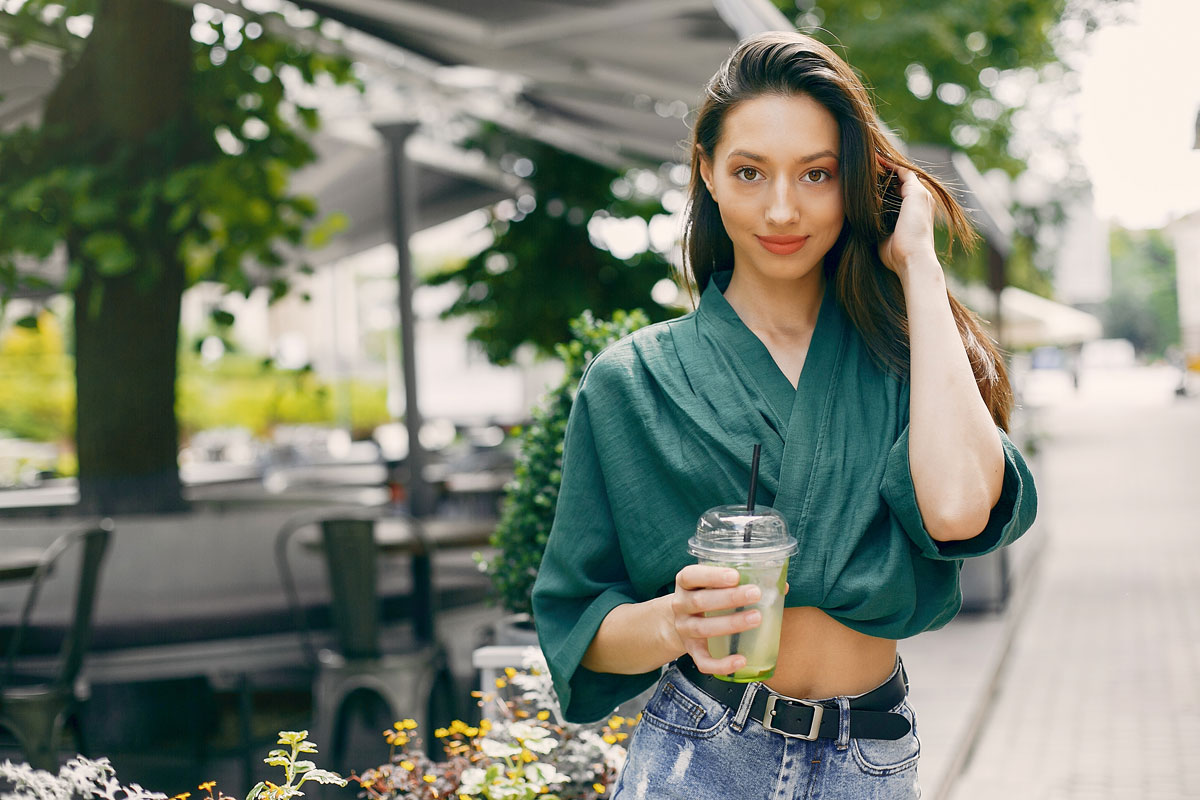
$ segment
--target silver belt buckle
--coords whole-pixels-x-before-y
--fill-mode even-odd
[[[811,707],[813,711],[813,717],[808,734],[794,733],[787,732],[773,726],[771,722],[775,715],[775,706],[781,697],[771,692],[767,699],[763,716],[763,725],[765,729],[778,733],[786,737],[797,738],[808,741],[812,741],[818,738],[820,726],[823,718],[824,706],[818,704],[790,698],[783,700],[787,703],[794,703]]]

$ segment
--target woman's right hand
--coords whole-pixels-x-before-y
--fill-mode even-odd
[[[743,655],[730,655],[723,658],[715,658],[709,653],[707,638],[742,632],[761,625],[761,612],[755,609],[715,616],[706,617],[705,612],[739,608],[758,602],[761,597],[761,589],[755,584],[739,585],[739,572],[731,568],[694,564],[685,567],[677,573],[675,586],[670,605],[671,617],[670,622],[682,648],[690,655],[700,671],[709,674],[730,674],[747,665]]]

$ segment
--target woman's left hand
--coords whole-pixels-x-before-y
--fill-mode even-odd
[[[932,195],[914,171],[895,164],[894,168],[900,180],[900,193],[902,200],[894,232],[879,244],[879,255],[885,265],[903,279],[910,265],[932,257],[937,264],[934,241],[933,226],[935,204]]]

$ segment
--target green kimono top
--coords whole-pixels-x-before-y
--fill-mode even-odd
[[[984,531],[970,540],[940,543],[929,536],[919,512],[908,461],[908,383],[880,367],[828,288],[797,387],[793,387],[760,340],[743,323],[723,296],[732,272],[714,275],[696,311],[640,330],[602,351],[587,368],[572,409],[564,440],[562,479],[555,519],[532,596],[537,631],[565,717],[573,722],[597,720],[656,681],[659,671],[636,675],[597,673],[579,664],[603,619],[617,605],[648,600],[673,590],[676,572],[694,560],[685,546],[701,513],[712,506],[745,502],[753,443],[762,445],[756,504],[773,506],[784,516],[800,547],[789,563],[786,607],[815,606],[846,626],[871,636],[899,639],[944,625],[959,611],[961,558],[987,553],[1018,538],[1032,523],[1037,509],[1034,483],[1022,456],[1001,430],[1005,462],[1002,494]]]

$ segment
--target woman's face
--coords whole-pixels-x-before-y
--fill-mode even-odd
[[[726,114],[721,137],[710,160],[701,155],[701,175],[719,208],[724,227],[733,244],[735,270],[751,270],[770,280],[796,280],[811,274],[837,240],[844,218],[839,162],[839,126],[831,113],[809,96],[766,94],[741,102]]]

